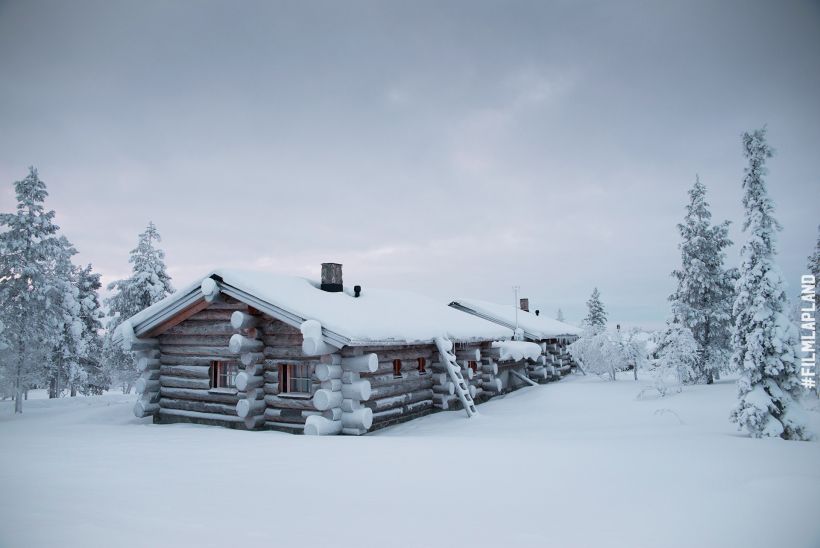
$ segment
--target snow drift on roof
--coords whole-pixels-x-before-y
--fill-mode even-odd
[[[302,277],[229,269],[216,269],[205,277],[219,276],[223,283],[250,294],[263,301],[306,320],[311,319],[319,321],[323,327],[356,342],[373,342],[406,343],[431,342],[435,337],[444,336],[459,341],[495,340],[511,337],[511,332],[503,327],[463,313],[424,296],[410,292],[364,287],[360,297],[356,298],[347,287],[344,292],[327,292],[319,289],[319,283]],[[163,309],[171,307],[200,286],[201,279],[141,312],[130,319],[132,325],[136,327]]]
[[[537,339],[544,339],[566,335],[580,335],[583,330],[578,327],[543,316],[537,316],[533,313],[518,309],[518,325],[528,333],[536,336]],[[514,326],[516,321],[516,313],[513,305],[504,305],[471,299],[458,299],[453,302],[507,326]]]

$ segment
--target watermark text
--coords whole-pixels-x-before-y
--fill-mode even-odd
[[[801,351],[802,355],[800,371],[801,383],[803,387],[810,390],[815,389],[817,380],[816,371],[816,280],[814,275],[801,275],[800,336]]]

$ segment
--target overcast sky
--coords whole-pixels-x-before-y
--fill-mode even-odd
[[[107,282],[129,274],[128,252],[150,219],[162,233],[169,269],[178,288],[216,266],[238,266],[317,277],[321,261],[344,262],[345,283],[411,289],[445,300],[465,296],[512,303],[512,286],[551,316],[560,305],[570,320],[579,320],[592,287],[598,285],[613,322],[658,326],[668,314],[669,274],[679,261],[677,226],[696,172],[707,186],[715,218],[733,220],[731,265],[738,261],[742,169],[741,132],[768,124],[770,142],[778,151],[770,163],[769,188],[784,228],[779,242],[781,266],[794,289],[817,236],[820,163],[820,5],[816,2],[258,2],[0,2],[0,211],[14,209],[13,182],[25,176],[27,165],[37,165],[64,233]]]

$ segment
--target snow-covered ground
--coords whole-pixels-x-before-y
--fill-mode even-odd
[[[153,425],[130,415],[134,397],[110,394],[101,397],[26,401],[24,416],[13,416],[11,402],[0,402],[0,543],[1,547],[262,546],[400,546],[713,547],[820,547],[820,443],[749,439],[734,430],[727,418],[736,396],[733,383],[694,387],[666,399],[637,400],[641,383],[572,376],[558,383],[525,389],[479,406],[480,416],[468,421],[462,412],[441,413],[360,438],[296,436],[273,432],[246,432],[192,425]],[[820,433],[820,412],[810,412],[813,430]]]

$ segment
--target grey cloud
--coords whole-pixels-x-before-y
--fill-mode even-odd
[[[739,132],[767,123],[778,154],[771,162],[770,187],[785,229],[780,237],[781,261],[789,281],[797,279],[816,236],[816,153],[820,139],[820,12],[816,3],[720,2],[508,2],[174,2],[7,2],[0,5],[0,210],[12,207],[11,182],[22,177],[29,163],[38,165],[65,233],[108,280],[127,272],[127,252],[149,218],[160,227],[177,286],[215,265],[243,265],[313,275],[323,258],[344,261],[348,278],[368,285],[403,286],[444,299],[460,294],[506,302],[515,283],[549,314],[560,305],[570,319],[579,319],[591,287],[598,284],[616,322],[657,324],[664,319],[677,256],[675,223],[681,219],[687,189],[698,172],[708,187],[715,217],[734,220],[733,237],[738,244],[742,167]]]

